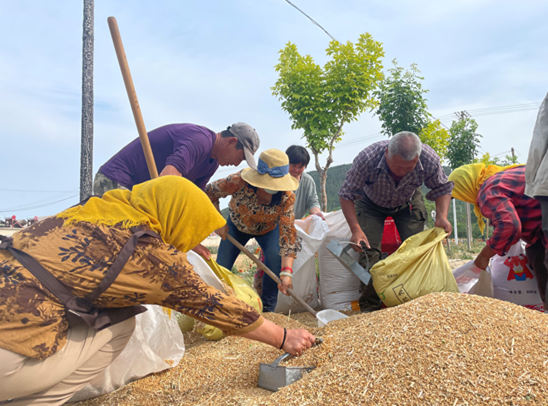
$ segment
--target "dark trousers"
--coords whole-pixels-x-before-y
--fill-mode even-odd
[[[279,277],[281,270],[281,260],[279,242],[279,225],[273,230],[263,235],[253,235],[241,232],[228,217],[227,223],[229,228],[229,234],[244,246],[251,238],[255,238],[264,253],[266,266]],[[263,280],[263,287],[261,297],[264,312],[274,312],[277,303],[278,293],[277,283],[265,273]],[[228,240],[224,240],[220,243],[217,259],[218,264],[230,270],[231,270],[236,259],[241,251]]]
[[[542,219],[542,229],[547,239],[548,239],[548,196],[536,196],[538,197],[534,197],[540,202],[541,207]],[[548,246],[547,248],[547,255],[546,259],[547,265],[548,267]]]
[[[547,307],[546,297],[548,278],[548,247],[544,246],[540,238],[536,243],[526,249],[526,253],[529,264],[536,278],[540,296],[544,304],[546,311]],[[542,230],[548,240],[548,196],[534,196],[541,203],[542,221]]]
[[[546,249],[541,238],[534,244],[526,248],[526,254],[529,265],[537,281],[537,284],[542,302],[546,305],[546,296],[548,277],[548,273],[546,261]]]
[[[371,267],[380,260],[381,254],[381,244],[384,228],[384,223],[387,217],[392,217],[394,220],[402,241],[424,230],[424,226],[426,218],[426,211],[424,201],[421,190],[417,189],[410,202],[396,208],[389,209],[380,206],[371,201],[367,196],[359,200],[355,201],[355,208],[359,224],[362,230],[368,239],[371,249],[367,249],[364,253],[360,253],[360,265],[365,268],[366,264],[365,254],[367,255]],[[360,309],[363,311],[370,311],[379,310],[382,305],[381,301],[375,290],[371,279],[366,287],[362,282],[362,294],[359,300]]]

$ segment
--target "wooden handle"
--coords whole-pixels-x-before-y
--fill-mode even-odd
[[[238,248],[247,256],[259,267],[273,279],[276,283],[280,284],[281,280],[263,263],[260,261],[248,250],[232,237],[231,235],[227,234],[227,239]],[[292,289],[287,289],[287,291],[292,298],[294,299],[309,312],[316,317],[317,312],[313,309],[302,299],[293,293]]]
[[[130,103],[141,142],[151,179],[154,179],[158,177],[157,169],[144,123],[130,71],[129,67],[123,46],[116,19],[110,16],[107,20],[122,74]]]

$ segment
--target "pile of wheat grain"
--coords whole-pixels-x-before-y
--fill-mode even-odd
[[[272,362],[281,352],[264,345],[233,336],[216,343],[188,340],[191,346],[178,366],[165,373],[152,376],[131,384],[119,391],[81,404],[88,405],[110,404],[127,405],[197,404],[266,405],[292,404],[297,405],[377,404],[398,405],[488,405],[548,404],[548,353],[547,349],[548,329],[546,315],[506,302],[470,295],[442,293],[425,296],[401,306],[369,314],[363,314],[330,323],[325,329],[310,329],[324,338],[324,344],[307,352],[301,357],[289,361],[288,365],[316,366],[315,370],[296,383],[274,393],[257,388],[259,362]],[[266,315],[269,319],[286,327],[297,327],[303,325],[280,315]]]

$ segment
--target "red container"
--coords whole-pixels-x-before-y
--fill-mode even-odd
[[[381,249],[382,253],[389,255],[396,251],[401,244],[401,239],[398,231],[396,227],[395,222],[392,217],[387,217],[385,221],[383,236],[381,244]]]

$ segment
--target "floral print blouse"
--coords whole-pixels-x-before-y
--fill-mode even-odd
[[[206,284],[193,269],[185,254],[156,238],[144,237],[140,241],[132,256],[114,282],[94,303],[96,307],[107,308],[125,307],[140,304],[155,304],[174,309],[222,330],[226,334],[243,334],[257,329],[264,320],[257,311],[233,295],[225,294]],[[132,234],[130,230],[115,226],[94,225],[82,222],[67,226],[63,226],[63,220],[51,217],[13,235],[13,246],[29,254],[70,289],[74,295],[83,297],[95,289]],[[0,347],[31,358],[44,359],[58,352],[66,343],[69,325],[65,309],[61,302],[7,251],[0,250]]]
[[[280,192],[273,196],[272,201],[269,205],[259,203],[255,188],[242,179],[241,171],[227,177],[208,184],[205,191],[214,204],[221,198],[232,196],[229,205],[229,211],[230,219],[240,232],[255,235],[263,235],[275,229],[276,225],[279,224],[280,230],[280,256],[296,258],[297,252],[301,251],[301,239],[297,234],[294,224],[294,211],[295,195],[292,191]]]

